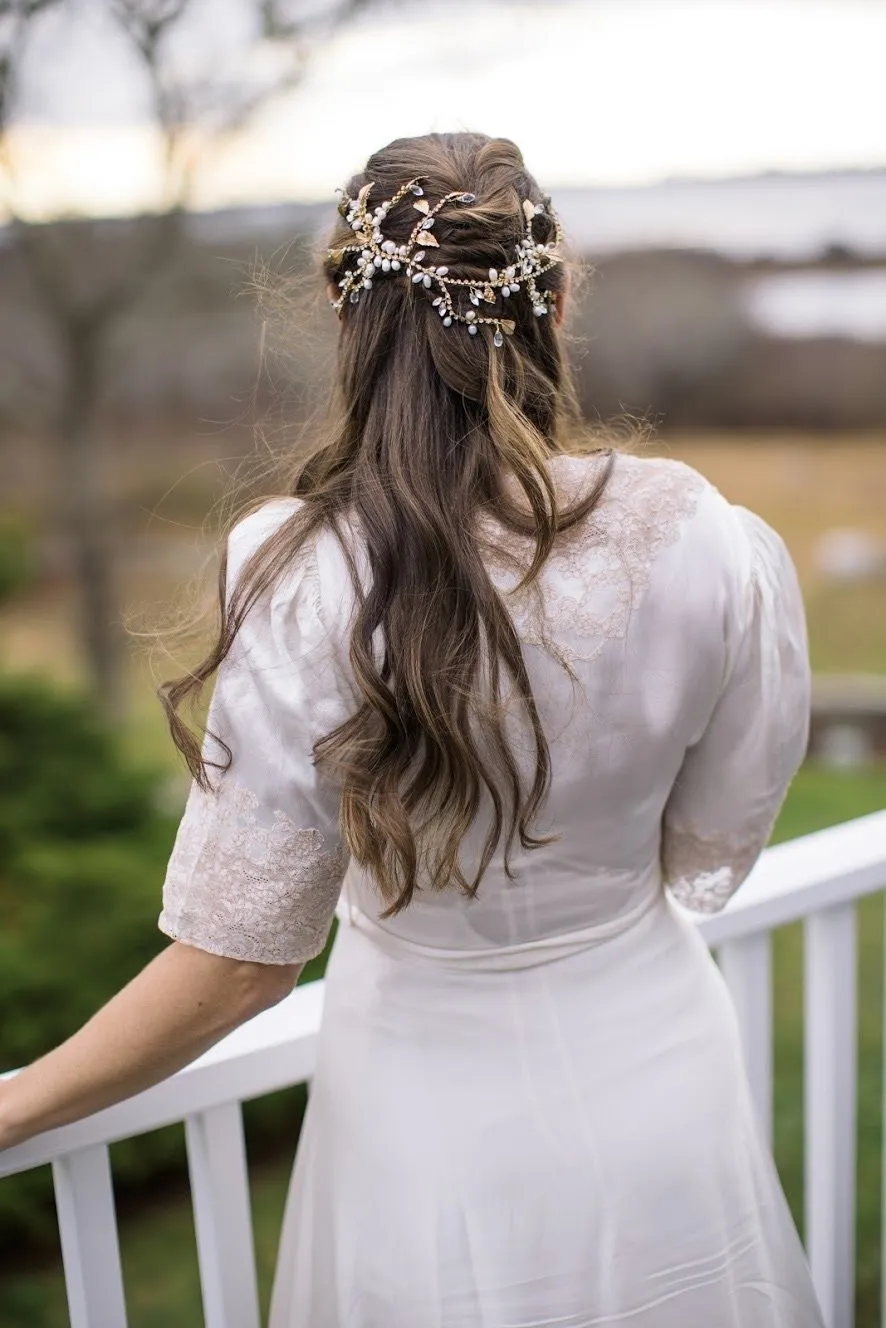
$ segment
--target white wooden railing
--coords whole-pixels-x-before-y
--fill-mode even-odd
[[[771,929],[803,919],[805,931],[805,1227],[807,1252],[828,1328],[853,1327],[856,1115],[856,900],[886,888],[886,810],[768,849],[724,912],[695,920],[719,961],[737,1008],[752,1089],[767,1129],[772,1117]],[[192,1065],[151,1090],[74,1125],[53,1130],[0,1155],[0,1177],[52,1163],[72,1328],[125,1328],[126,1318],[108,1144],[183,1120],[185,1126],[206,1328],[258,1328],[259,1316],[241,1102],[311,1078],[323,999],[322,982],[302,986],[281,1004],[242,1027]]]

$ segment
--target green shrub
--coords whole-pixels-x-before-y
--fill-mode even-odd
[[[0,1068],[7,1069],[29,1062],[65,1038],[161,949],[165,941],[155,927],[163,872],[175,831],[175,820],[159,811],[161,787],[158,776],[136,767],[122,755],[119,742],[88,700],[57,693],[34,679],[0,678],[0,907],[4,923],[0,932]],[[0,1183],[0,1247],[16,1239],[42,1239],[54,1224],[48,1175],[40,1172]]]
[[[106,725],[90,700],[57,692],[38,680],[0,676],[0,1012],[0,1071],[27,1064],[68,1036],[168,943],[156,927],[163,878],[178,819],[166,810],[165,777],[136,765],[126,754],[123,739]],[[48,1169],[0,1181],[0,1249],[55,1242],[55,1220]],[[118,1193],[185,1170],[182,1130],[171,1128],[114,1145],[114,1170]],[[248,1133],[266,1148],[282,1137],[293,1138],[303,1108],[304,1094],[281,1094],[246,1105]],[[305,979],[322,975],[325,954],[307,966]]]

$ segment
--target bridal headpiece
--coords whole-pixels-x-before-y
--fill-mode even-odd
[[[338,210],[354,231],[354,243],[328,250],[328,259],[338,267],[352,254],[357,256],[354,264],[337,283],[341,293],[330,303],[340,317],[346,301],[354,304],[371,291],[375,279],[399,275],[434,294],[432,300],[446,328],[457,322],[467,325],[468,334],[475,335],[482,324],[494,326],[493,345],[503,346],[504,336],[515,332],[515,320],[483,310],[483,306],[497,303],[499,296],[507,299],[525,289],[536,317],[547,315],[554,293],[537,289],[537,278],[564,260],[559,252],[563,237],[559,220],[549,205],[523,201],[524,235],[516,247],[513,262],[501,269],[490,268],[486,277],[461,277],[451,274],[447,266],[435,266],[428,251],[440,246],[433,232],[437,215],[448,203],[469,205],[477,200],[472,192],[451,191],[432,205],[425,196],[420,176],[403,185],[390,199],[379,204],[370,212],[368,198],[373,183],[365,184],[354,199],[342,197]],[[419,216],[407,241],[399,245],[384,235],[384,223],[391,210],[407,200]],[[535,240],[532,228],[535,217],[546,215],[554,224],[554,239],[546,244]],[[459,288],[465,289],[469,306],[463,312],[454,298]]]

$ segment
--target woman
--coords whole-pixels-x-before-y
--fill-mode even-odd
[[[323,442],[298,469],[290,496],[264,505],[230,534],[220,637],[202,667],[164,692],[174,738],[196,776],[166,877],[160,927],[175,942],[81,1031],[2,1090],[0,1135],[7,1143],[103,1106],[172,1072],[237,1024],[290,991],[304,962],[322,948],[338,909],[317,1065],[285,1217],[271,1317],[274,1328],[576,1328],[623,1323],[633,1328],[811,1328],[822,1323],[803,1252],[748,1092],[734,1012],[718,969],[684,910],[720,910],[759,856],[806,743],[810,675],[797,577],[780,537],[685,465],[581,445],[562,341],[567,275],[558,221],[512,143],[469,133],[399,140],[373,156],[343,196],[323,272],[341,324],[337,393]],[[183,700],[217,673],[203,749],[178,714]]]

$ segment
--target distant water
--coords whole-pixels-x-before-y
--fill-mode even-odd
[[[880,172],[790,174],[707,181],[673,181],[641,187],[566,189],[554,192],[553,199],[573,243],[593,253],[652,246],[712,249],[726,255],[744,259],[763,257],[790,259],[816,258],[829,246],[838,244],[862,255],[886,255],[886,173]]]
[[[886,341],[886,268],[846,272],[809,270],[768,275],[749,280],[745,288],[746,307],[752,319],[768,333],[784,337],[813,336],[846,336],[861,340]]]
[[[808,174],[778,174],[708,181],[672,181],[638,187],[596,187],[554,190],[553,199],[573,246],[601,258],[613,251],[657,247],[711,250],[738,260],[765,258],[792,261],[816,260],[833,245],[865,257],[881,257],[885,266],[861,271],[803,271],[763,276],[747,281],[746,298],[749,315],[768,332],[782,336],[842,335],[879,341],[886,338],[886,170],[882,171]],[[324,233],[332,216],[332,200],[327,204],[285,204],[192,215],[190,223],[196,238],[211,242],[255,237],[263,232],[278,239],[299,232]]]

